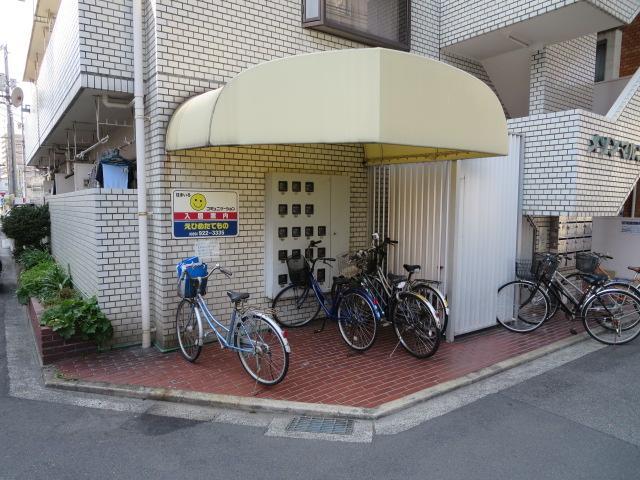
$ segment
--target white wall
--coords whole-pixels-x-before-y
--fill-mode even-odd
[[[452,278],[450,304],[450,328],[457,335],[496,325],[497,291],[499,286],[515,278],[515,265],[517,244],[518,218],[518,182],[520,166],[521,136],[509,135],[509,156],[457,161],[453,273]]]
[[[615,258],[602,263],[603,267],[608,270],[614,270],[617,277],[624,278],[632,278],[635,274],[626,268],[629,266],[640,266],[640,218],[608,217],[593,217],[592,244],[592,251],[603,253],[607,253]],[[631,232],[622,232],[623,222],[637,222],[637,233]]]

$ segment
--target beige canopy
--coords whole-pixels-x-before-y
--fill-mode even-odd
[[[267,62],[246,70],[220,88],[189,99],[176,110],[168,126],[166,144],[167,151],[212,146],[271,144],[344,144],[363,143],[368,163],[400,163],[506,155],[508,151],[506,120],[500,102],[488,86],[477,78],[449,65],[417,55],[379,48],[332,51],[295,56]]]

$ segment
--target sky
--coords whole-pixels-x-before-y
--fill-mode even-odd
[[[0,0],[0,45],[7,43],[9,52],[9,69],[10,77],[20,82],[22,79],[26,57],[29,45],[32,24],[31,17],[35,4],[35,0]],[[6,131],[6,107],[0,104],[0,135]],[[31,89],[18,83],[25,91],[25,103],[29,103],[28,94]],[[0,71],[4,74],[4,61],[3,54],[0,54]],[[14,118],[16,118],[18,109],[14,109]]]
[[[9,64],[10,76],[18,80],[22,80],[24,65],[29,45],[31,24],[31,16],[34,6],[35,0],[0,0],[0,44],[8,44],[9,52]],[[4,70],[3,64],[1,69]]]

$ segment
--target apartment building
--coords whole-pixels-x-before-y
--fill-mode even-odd
[[[155,345],[162,349],[174,347],[175,263],[205,244],[176,232],[175,192],[236,192],[237,231],[218,240],[220,260],[237,273],[230,283],[213,280],[208,296],[228,313],[225,288],[248,290],[256,303],[265,304],[286,277],[282,257],[328,229],[326,256],[366,246],[372,230],[395,236],[402,242],[390,262],[393,270],[410,260],[421,263],[425,275],[443,281],[452,302],[452,337],[493,324],[491,306],[476,308],[478,298],[486,297],[513,274],[514,258],[532,249],[588,250],[592,216],[617,216],[633,190],[640,173],[640,76],[637,72],[637,15],[640,4],[637,0],[479,0],[364,0],[188,1],[156,0],[143,2],[146,182],[148,190],[151,311]],[[86,295],[96,295],[115,328],[117,344],[140,342],[140,291],[136,191],[130,188],[114,189],[95,188],[95,166],[107,150],[117,148],[124,159],[136,160],[131,102],[134,93],[133,0],[36,0],[25,78],[36,86],[25,130],[27,161],[46,172],[52,218],[52,248],[57,260],[70,267],[76,284]],[[382,105],[388,89],[408,81],[398,69],[424,73],[424,86],[414,85],[415,106],[404,97],[406,111],[393,110],[393,101],[375,113],[398,138],[422,130],[425,136],[439,128],[462,146],[454,153],[401,150],[377,159],[370,145],[354,136],[361,122],[342,113],[339,97],[348,105],[380,76],[379,93],[371,102]],[[472,146],[492,136],[474,110],[480,104],[491,110],[495,99],[509,130],[508,148],[473,150]],[[311,203],[285,200],[285,207],[312,205],[308,217],[286,218],[274,206],[286,183],[288,194],[318,194]],[[452,85],[430,83],[442,71],[441,63],[458,69]],[[478,273],[497,270],[488,281],[476,282]],[[462,150],[488,158],[466,161]],[[308,227],[311,234],[293,238],[294,230]],[[332,209],[333,192],[347,192]],[[269,103],[271,118],[255,107]],[[340,82],[351,85],[350,96],[340,91]],[[308,183],[313,191],[292,190]],[[451,99],[449,106],[437,105],[441,98]]]

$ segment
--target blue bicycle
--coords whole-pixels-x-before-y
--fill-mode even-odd
[[[287,258],[290,284],[278,293],[272,303],[276,321],[285,327],[300,327],[314,320],[322,310],[325,315],[324,321],[328,318],[338,321],[339,330],[344,341],[352,348],[359,351],[364,351],[371,347],[376,337],[377,327],[381,314],[373,296],[359,284],[343,277],[334,277],[329,298],[325,296],[314,273],[318,261],[330,267],[335,258],[308,258],[298,255]],[[306,252],[311,252],[322,241],[311,241]]]
[[[209,273],[206,263],[200,263],[198,257],[192,257],[182,261],[177,265],[179,293],[183,298],[178,307],[176,317],[176,330],[181,353],[184,358],[190,362],[195,362],[200,354],[205,337],[214,333],[221,347],[237,352],[242,366],[253,379],[264,385],[274,385],[282,381],[288,371],[290,348],[285,334],[273,319],[265,312],[249,307],[245,307],[244,303],[249,297],[249,293],[228,291],[227,294],[234,307],[229,327],[224,325],[216,319],[209,309],[203,297],[206,293],[207,280],[216,270],[229,277],[233,274],[217,264]],[[203,316],[211,330],[205,334],[203,327]]]

